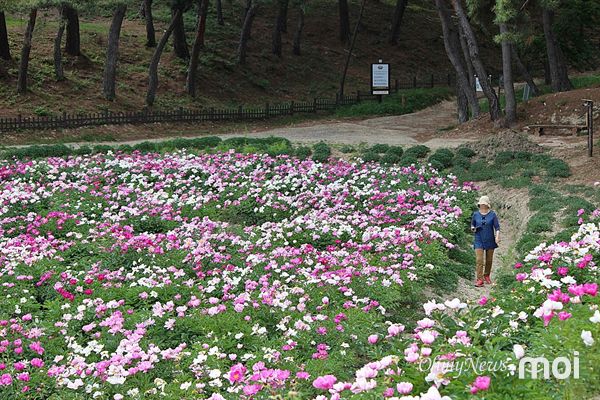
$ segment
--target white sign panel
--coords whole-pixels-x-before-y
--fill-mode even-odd
[[[475,81],[476,91],[479,92],[483,92],[483,91],[480,81],[478,77],[475,77],[476,80]]]
[[[373,63],[372,66],[372,74],[371,78],[372,94],[389,94],[390,87],[390,83],[389,64],[379,63]]]

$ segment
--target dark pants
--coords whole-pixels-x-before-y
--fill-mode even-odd
[[[491,272],[492,265],[493,259],[494,249],[485,249],[487,250],[479,248],[475,249],[476,259],[476,278],[479,280],[483,280],[484,276],[490,276]]]

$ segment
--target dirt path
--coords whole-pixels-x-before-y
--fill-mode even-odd
[[[435,149],[442,147],[456,147],[461,144],[476,140],[476,138],[443,138],[440,132],[456,124],[456,103],[452,101],[445,101],[426,109],[410,114],[362,119],[317,121],[308,121],[295,124],[285,127],[258,129],[250,132],[246,131],[234,130],[229,133],[221,133],[213,135],[223,138],[238,136],[261,138],[272,136],[284,137],[296,143],[311,144],[322,141],[334,144],[357,145],[361,143],[372,144],[408,145],[423,144]],[[205,129],[195,129],[192,125],[183,130],[179,136],[146,138],[151,135],[151,131],[144,139],[135,139],[117,142],[113,141],[83,142],[70,143],[69,146],[78,147],[84,145],[113,145],[122,144],[133,145],[143,142],[160,142],[180,137],[194,138],[207,135]],[[152,129],[151,124],[148,129]]]
[[[478,183],[481,195],[488,195],[492,204],[492,209],[497,212],[500,223],[500,240],[499,247],[495,250],[492,271],[492,282],[504,271],[509,270],[517,260],[515,246],[518,240],[525,230],[528,221],[532,214],[528,207],[529,198],[527,189],[507,189],[488,182]],[[477,301],[483,296],[489,297],[493,285],[480,288],[474,287],[474,282],[461,279],[457,292],[450,297],[458,297],[463,300]]]
[[[322,140],[331,143],[355,145],[361,143],[375,144],[382,143],[393,145],[405,145],[424,144],[432,148],[447,147],[454,147],[475,139],[451,138],[453,139],[429,138],[436,135],[440,130],[453,126],[456,122],[456,103],[452,101],[445,101],[426,109],[410,114],[372,118],[358,121],[326,123],[314,125],[288,127],[248,134],[253,137],[281,136],[296,142],[307,143],[314,143]]]

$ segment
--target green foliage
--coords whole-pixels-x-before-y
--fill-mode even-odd
[[[430,148],[424,145],[416,145],[409,148],[404,152],[404,156],[411,156],[418,159],[423,158],[430,152]]]
[[[376,144],[371,147],[370,151],[380,154],[387,153],[390,148],[391,147],[387,144]]]
[[[378,153],[371,151],[365,151],[361,156],[364,162],[376,162],[380,161],[380,156]]]
[[[449,88],[432,88],[428,89],[414,89],[401,91],[397,94],[385,96],[382,103],[366,101],[353,105],[340,107],[336,112],[336,116],[347,117],[373,115],[399,115],[411,113],[431,106],[449,98],[453,95],[453,90]]]
[[[546,166],[548,176],[553,177],[563,177],[561,178],[569,177],[571,174],[569,166],[565,161],[558,159],[552,158],[554,159],[549,160]]]
[[[301,146],[296,148],[295,152],[295,156],[303,160],[307,159],[312,155],[312,151],[309,147],[305,146]]]
[[[313,154],[312,159],[315,161],[324,163],[328,161],[330,156],[331,156],[331,149],[327,144],[323,142],[319,142],[313,146]]]
[[[471,158],[476,154],[475,151],[467,147],[459,147],[456,151],[457,155],[463,156],[463,157],[467,158]]]
[[[381,163],[384,164],[389,165],[398,163],[400,161],[400,157],[396,154],[395,153],[387,152],[381,158]]]
[[[452,166],[454,155],[452,151],[448,149],[438,149],[427,159],[435,168],[440,170],[448,168]]]

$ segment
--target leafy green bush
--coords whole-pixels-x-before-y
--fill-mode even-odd
[[[403,156],[400,158],[399,163],[400,165],[405,166],[409,166],[412,164],[416,164],[418,163],[418,159],[413,155],[406,152],[405,152]]]
[[[399,146],[390,146],[387,152],[388,153],[394,154],[398,156],[398,157],[402,157],[404,152],[403,148]]]
[[[380,156],[378,153],[371,151],[365,151],[361,156],[362,160],[365,162],[376,162],[380,161]]]
[[[388,152],[382,156],[380,162],[383,164],[389,165],[398,163],[400,159],[399,155],[392,153]]]
[[[470,158],[474,156],[476,153],[475,151],[467,147],[459,147],[456,152],[459,155],[466,158]]]
[[[370,151],[380,154],[387,153],[390,148],[390,146],[386,144],[376,144],[371,147]]]
[[[431,155],[427,160],[437,169],[444,169],[448,168],[452,166],[452,162],[454,155],[452,151],[448,149],[439,149]]]
[[[341,152],[345,154],[347,154],[355,152],[355,148],[353,146],[349,145],[343,145],[340,149]]]
[[[331,149],[328,145],[323,142],[319,142],[313,146],[313,154],[312,159],[315,161],[324,163],[328,161],[328,160],[331,155]]]
[[[430,148],[424,145],[416,145],[407,149],[404,153],[404,155],[409,155],[413,157],[418,159],[423,158],[430,152]]]
[[[469,169],[469,168],[471,164],[470,159],[465,156],[458,154],[457,153],[452,162],[453,165],[464,169]]]
[[[301,146],[295,149],[295,156],[300,159],[303,160],[307,159],[312,155],[312,151],[309,147],[305,146]]]

